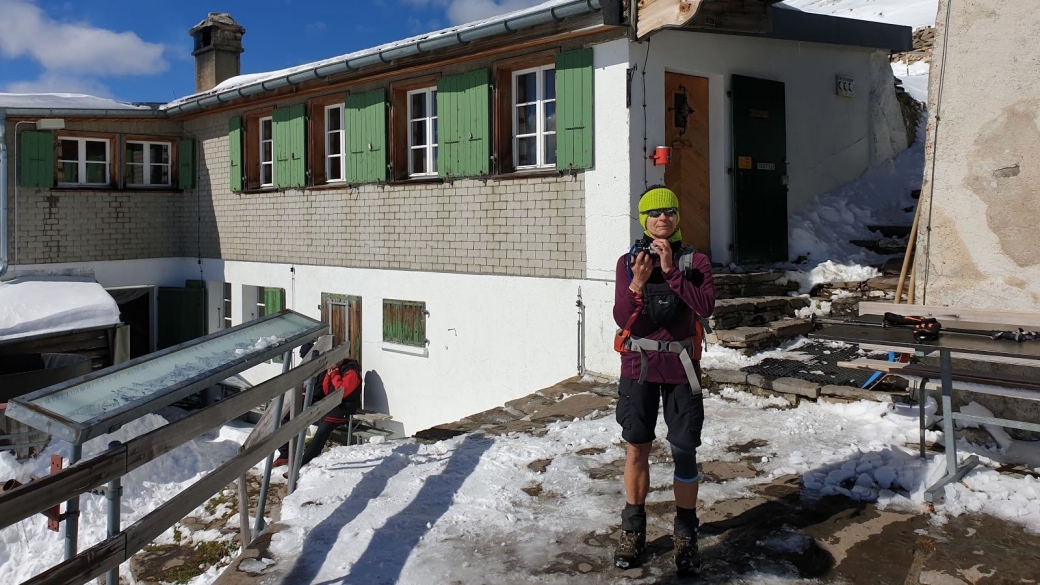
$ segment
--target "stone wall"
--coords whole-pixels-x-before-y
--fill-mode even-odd
[[[442,181],[261,191],[237,193],[230,191],[228,118],[236,113],[221,113],[190,122],[186,128],[199,138],[201,147],[202,249],[203,257],[245,261],[295,263],[351,267],[570,278],[585,277],[585,174],[559,176],[555,173],[448,182]]]
[[[163,257],[195,256],[197,247],[194,243],[197,231],[196,197],[193,192],[138,190],[57,188],[53,189],[20,188],[15,179],[14,122],[7,125],[9,164],[9,251],[13,265],[120,260]],[[75,131],[180,137],[182,133],[180,125],[164,120],[119,120],[87,121],[67,120],[67,131]],[[22,124],[18,131],[32,129],[32,125]]]

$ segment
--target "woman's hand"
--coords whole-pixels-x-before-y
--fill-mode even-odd
[[[640,292],[649,279],[653,269],[653,260],[644,252],[640,252],[634,259],[631,266],[633,275],[632,281],[629,288],[634,292]]]
[[[666,274],[670,271],[673,266],[673,256],[671,246],[667,240],[661,239],[655,239],[651,244],[656,251],[660,259],[662,272]]]

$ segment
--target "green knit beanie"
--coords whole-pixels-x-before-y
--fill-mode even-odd
[[[654,186],[647,190],[641,197],[639,203],[639,208],[640,222],[646,236],[652,237],[646,229],[646,224],[649,217],[648,212],[652,210],[674,208],[679,211],[679,202],[675,193],[666,187],[660,186]],[[681,215],[677,213],[676,218],[676,230],[668,239],[669,242],[676,242],[682,240],[681,231],[678,227]]]

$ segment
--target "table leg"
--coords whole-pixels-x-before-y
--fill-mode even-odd
[[[940,356],[942,391],[942,400],[943,416],[942,420],[947,467],[947,474],[925,492],[925,500],[932,503],[937,498],[943,497],[945,485],[959,480],[979,463],[978,458],[974,455],[969,457],[959,468],[957,464],[956,441],[954,430],[954,416],[952,404],[952,372],[951,355],[949,350],[940,350]]]
[[[922,459],[926,458],[926,441],[925,408],[927,396],[926,386],[927,380],[922,378],[918,385],[919,417],[920,456]]]

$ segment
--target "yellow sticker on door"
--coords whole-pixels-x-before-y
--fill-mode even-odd
[[[742,156],[738,156],[738,168],[742,170],[748,170],[752,169],[752,157]]]

